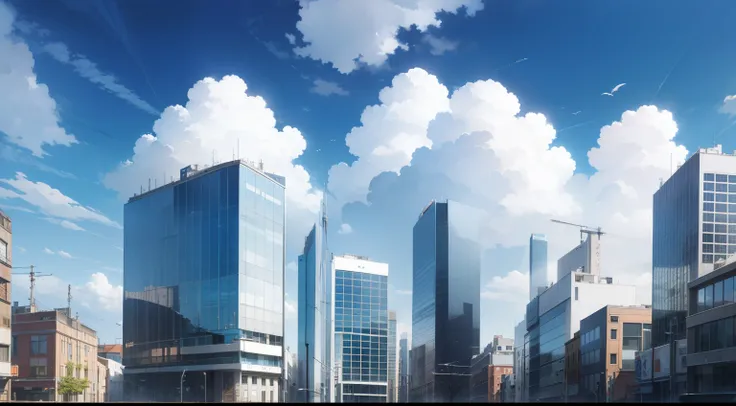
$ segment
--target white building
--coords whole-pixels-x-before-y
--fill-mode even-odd
[[[106,395],[105,402],[123,402],[123,379],[124,367],[121,363],[107,358],[98,357],[98,361],[106,366],[107,370],[106,383]]]
[[[363,257],[348,255],[339,256],[332,255],[332,314],[334,318],[331,326],[333,341],[330,358],[335,362],[331,369],[332,401],[338,403],[371,402],[388,403],[388,355],[389,323],[387,298],[388,290],[388,264],[375,262]]]

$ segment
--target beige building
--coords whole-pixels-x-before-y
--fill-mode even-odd
[[[104,385],[101,393],[98,381],[97,340],[96,332],[75,318],[69,317],[65,308],[49,311],[19,313],[13,314],[13,332],[14,348],[12,358],[14,364],[18,365],[18,377],[13,380],[13,400],[24,401],[60,401],[89,402],[104,401]],[[67,365],[71,361],[75,366],[72,371],[74,377],[89,380],[89,385],[82,394],[70,395],[62,395],[58,393],[58,385],[67,373]]]
[[[11,376],[11,365],[10,361],[11,345],[11,281],[12,259],[12,227],[10,218],[0,211],[0,401],[6,401],[10,400],[11,386],[10,380]]]
[[[94,377],[93,385],[95,389],[94,394],[95,398],[94,402],[104,402],[108,401],[107,393],[108,377],[108,369],[106,363],[102,361],[99,357],[96,357],[96,373]]]

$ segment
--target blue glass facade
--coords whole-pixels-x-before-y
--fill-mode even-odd
[[[335,300],[334,305],[335,358],[339,365],[338,373],[340,377],[337,398],[338,402],[387,402],[388,360],[388,336],[387,275],[341,269],[335,266],[334,275]]]
[[[190,174],[184,173],[181,180],[132,198],[125,206],[124,248],[123,363],[126,368],[126,391],[130,399],[153,400],[180,400],[179,379],[182,370],[191,371],[185,380],[185,389],[191,385],[203,385],[201,372],[217,364],[218,372],[209,375],[210,399],[235,400],[241,395],[232,390],[243,381],[240,372],[242,364],[274,372],[258,388],[258,398],[272,398],[274,391],[264,383],[278,381],[283,351],[274,350],[272,355],[243,351],[228,345],[241,339],[267,344],[272,348],[282,347],[283,331],[284,213],[284,178],[265,175],[238,160]],[[184,399],[200,401],[201,392],[184,390]],[[222,345],[222,351],[199,351],[194,348],[208,345]],[[216,392],[212,386],[219,373],[223,390]],[[238,372],[223,373],[231,367]],[[278,400],[278,382],[274,393]]]
[[[547,254],[548,244],[545,236],[540,234],[532,234],[530,238],[529,276],[530,285],[529,286],[529,300],[531,300],[538,295],[538,287],[544,287],[548,285],[547,270]]]
[[[413,230],[412,350],[410,401],[447,401],[468,399],[468,372],[472,355],[479,351],[480,314],[480,248],[478,242],[478,225],[480,221],[480,213],[474,209],[455,202],[438,203],[433,201],[422,213]]]
[[[692,273],[697,275],[700,262],[699,246],[700,242],[699,227],[701,213],[700,206],[700,154],[695,154],[666,181],[654,195],[653,200],[652,303],[652,345],[656,347],[669,343],[670,339],[666,333],[672,328],[678,339],[684,338],[688,298],[687,284]]]
[[[301,392],[301,401],[311,396],[310,402],[329,402],[331,390],[330,380],[331,322],[330,310],[331,296],[331,273],[326,235],[327,220],[323,206],[318,223],[313,227],[305,242],[303,253],[298,259],[298,371],[298,384],[300,389],[308,389]]]

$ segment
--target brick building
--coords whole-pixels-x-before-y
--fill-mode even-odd
[[[503,375],[513,375],[514,344],[512,339],[505,338],[501,336],[494,336],[494,340],[487,346],[482,353],[473,357],[470,367],[471,402],[501,402],[501,387]]]
[[[104,392],[101,398],[98,381],[97,340],[96,332],[74,318],[69,317],[67,310],[56,310],[13,314],[13,344],[12,361],[18,368],[18,377],[13,380],[12,394],[15,401],[65,401],[88,402],[104,401]],[[58,383],[67,372],[66,365],[70,362],[77,364],[72,373],[78,378],[88,378],[90,385],[82,394],[63,396],[57,393]]]
[[[11,341],[11,280],[12,258],[12,227],[10,218],[0,211],[0,401],[8,401],[11,390],[11,365],[10,361]]]

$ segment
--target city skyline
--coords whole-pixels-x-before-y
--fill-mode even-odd
[[[701,20],[687,3],[641,5],[637,15],[624,15],[610,3],[578,4],[585,26],[566,9],[523,1],[511,5],[479,0],[460,1],[465,8],[437,14],[435,9],[421,9],[442,23],[406,30],[384,21],[357,34],[370,40],[331,46],[328,38],[349,35],[327,21],[361,21],[363,14],[343,10],[340,20],[326,17],[315,2],[281,1],[214,11],[201,4],[182,5],[184,20],[161,26],[170,9],[153,4],[142,13],[121,1],[98,7],[83,2],[59,1],[42,8],[29,1],[0,2],[0,40],[11,70],[0,70],[0,84],[10,90],[0,104],[0,208],[14,219],[14,264],[55,275],[36,281],[37,304],[44,309],[66,306],[66,285],[72,285],[75,306],[106,343],[122,337],[123,259],[123,203],[135,193],[162,186],[185,167],[246,158],[287,179],[288,213],[286,239],[286,345],[297,348],[297,260],[323,197],[327,199],[334,253],[358,253],[390,265],[388,297],[397,314],[397,335],[411,330],[411,228],[419,210],[431,199],[451,199],[486,211],[481,278],[481,343],[490,341],[494,334],[512,335],[528,298],[529,234],[545,234],[549,242],[548,258],[554,261],[578,242],[577,231],[550,223],[553,218],[602,228],[610,233],[602,251],[603,274],[639,287],[637,301],[648,304],[652,267],[651,246],[652,194],[699,147],[722,143],[726,152],[734,149],[732,86],[733,41],[725,30],[734,6],[725,2],[704,13]],[[29,278],[13,277],[13,299],[27,304]],[[383,53],[369,45],[375,37],[407,45]],[[608,24],[612,14],[620,23],[603,32],[592,32],[588,26]],[[365,66],[351,64],[356,55],[363,55]],[[548,275],[555,277],[555,264],[548,260]],[[625,82],[612,96],[600,95]],[[198,38],[191,44],[171,40],[185,38]],[[536,34],[528,35],[530,18]],[[320,36],[319,26],[333,33]]]

